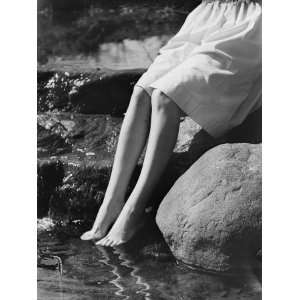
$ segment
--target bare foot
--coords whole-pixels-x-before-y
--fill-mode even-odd
[[[116,221],[107,235],[96,243],[98,245],[114,247],[124,243],[131,239],[135,233],[139,230],[144,223],[142,220],[142,214],[137,212],[131,207],[125,205],[122,211]]]
[[[106,235],[109,228],[117,218],[121,211],[124,204],[124,201],[115,201],[113,202],[111,201],[107,204],[103,203],[100,208],[94,223],[92,229],[82,234],[80,238],[83,240],[98,240],[102,238]]]

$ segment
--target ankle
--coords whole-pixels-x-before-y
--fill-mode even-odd
[[[127,214],[133,215],[138,216],[136,215],[141,215],[143,212],[143,208],[141,206],[128,202],[127,201],[124,207],[125,210]]]
[[[124,198],[118,197],[119,198],[115,197],[105,195],[105,196],[102,203],[103,208],[107,208],[123,206],[124,204]]]

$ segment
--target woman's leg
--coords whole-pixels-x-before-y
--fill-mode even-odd
[[[148,94],[140,87],[135,87],[131,98],[130,103],[123,122],[119,138],[117,149],[114,160],[111,176],[105,195],[103,202],[99,210],[92,229],[81,236],[82,240],[98,239],[102,238],[107,232],[112,223],[116,220],[124,204],[124,199],[128,184],[139,157],[144,146],[148,135],[150,124],[151,104],[151,100]]]
[[[154,188],[163,172],[172,153],[177,139],[179,127],[181,111],[175,103],[160,91],[154,89],[151,101],[152,106],[151,125],[148,143],[143,166],[140,176],[135,187],[123,208],[118,218],[107,235],[97,243],[104,246],[116,246],[129,240],[138,228],[141,221],[141,216]]]

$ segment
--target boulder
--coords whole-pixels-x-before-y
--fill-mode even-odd
[[[255,256],[261,245],[261,144],[253,144],[241,143],[239,144],[222,144],[208,151],[189,168],[176,182],[160,204],[156,217],[156,222],[172,252],[177,259],[191,265],[200,267],[204,269],[218,271],[228,271],[244,259]]]
[[[91,72],[80,73],[82,72],[61,72],[53,70],[39,70],[37,78],[38,80],[38,99],[37,104],[38,113],[53,112],[74,112],[88,114],[108,114],[115,116],[122,117],[125,112],[128,105],[133,88],[135,83],[145,70],[141,69],[118,71],[114,71],[106,69],[102,69]]]

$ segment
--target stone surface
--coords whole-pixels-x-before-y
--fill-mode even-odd
[[[50,212],[51,216],[58,220],[70,220],[79,219],[92,220],[95,216],[97,209],[101,203],[107,186],[116,148],[121,119],[106,117],[102,115],[90,115],[63,113],[38,114],[38,197],[39,217],[45,216]],[[194,122],[189,118],[184,118],[181,123],[178,140],[171,160],[154,193],[149,205],[158,206],[161,200],[176,180],[198,157],[212,145],[212,139]],[[143,152],[134,173],[127,192],[131,191],[138,177],[144,157]]]
[[[106,115],[70,113],[50,113],[39,114],[37,118],[38,126],[38,139],[37,143],[38,149],[38,158],[55,158],[65,162],[69,162],[74,164],[101,165],[110,166],[116,146],[120,128],[122,122],[122,118],[116,118]]]
[[[74,112],[88,114],[109,114],[115,116],[122,116],[128,105],[133,88],[135,83],[146,69],[140,69],[119,71],[115,71],[107,69],[96,69],[89,72],[65,72],[50,70],[39,71],[37,75],[38,87],[38,113],[51,112]]]
[[[45,161],[38,161],[37,172],[37,215],[39,218],[47,215],[49,210],[49,203],[50,199],[56,191],[58,187],[62,185],[64,175],[64,171],[63,164],[59,161],[51,161],[47,160]]]
[[[241,143],[242,144],[223,144],[208,151],[179,178],[163,200],[157,212],[156,221],[175,257],[183,262],[210,270],[221,271],[226,271],[232,268],[236,262],[246,258],[254,257],[261,246],[261,145]]]
[[[130,96],[134,83],[144,70],[117,71],[105,70],[97,70],[89,73],[42,71],[38,72],[38,173],[38,197],[39,217],[46,216],[49,212],[58,219],[93,219],[102,200],[110,174],[124,112],[128,105]],[[242,125],[221,139],[215,141],[197,124],[188,117],[182,119],[176,147],[167,167],[151,197],[149,205],[153,206],[154,210],[159,206],[160,202],[178,178],[206,151],[216,145],[228,140],[232,142],[259,142],[261,138],[260,129],[260,116],[258,112],[250,116]],[[143,153],[135,170],[128,190],[128,194],[133,187],[138,177],[144,157]],[[56,176],[61,179],[54,187],[52,183],[57,180]],[[87,180],[83,186],[83,180]]]
[[[100,73],[98,78],[85,83],[74,93],[69,94],[72,105],[75,107],[77,112],[92,114],[110,114],[114,116],[122,117],[126,111],[133,89],[135,83],[146,69],[137,69],[139,70],[121,71],[111,71],[107,70]]]

